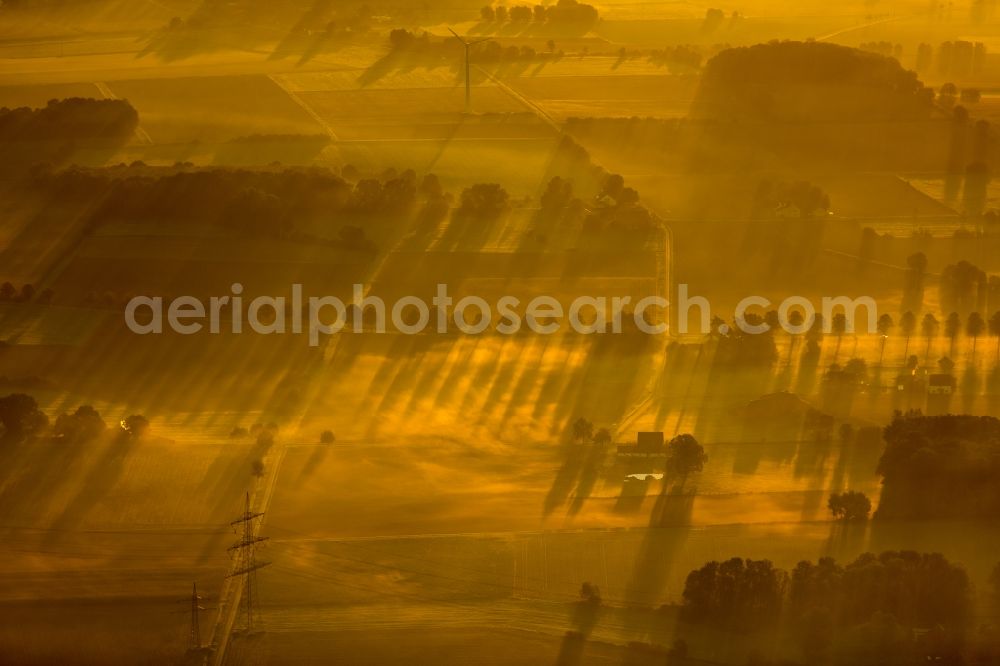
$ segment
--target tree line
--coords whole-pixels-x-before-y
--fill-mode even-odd
[[[437,38],[426,32],[418,33],[402,28],[391,30],[388,41],[394,55],[417,56],[422,58],[435,60],[443,64],[452,64],[460,61],[464,53],[462,44],[453,38]],[[473,46],[475,62],[490,63],[547,60],[560,56],[555,51],[555,44],[551,41],[549,52],[538,53],[534,47],[527,45],[509,45],[505,47],[496,41],[491,40]]]
[[[48,435],[54,438],[71,442],[80,442],[96,438],[104,433],[108,428],[107,424],[96,409],[89,405],[82,405],[72,412],[59,414],[53,423],[40,408],[34,397],[24,393],[13,393],[0,398],[0,425],[2,432],[0,439],[9,442]],[[121,419],[118,424],[119,435],[127,438],[138,439],[148,432],[150,424],[147,418],[140,414],[132,414]]]
[[[100,199],[87,223],[93,228],[109,223],[143,221],[164,224],[209,224],[224,227],[245,235],[334,244],[349,249],[372,252],[377,249],[364,226],[378,221],[416,214],[435,222],[446,217],[452,205],[453,196],[445,191],[434,173],[418,177],[414,171],[389,169],[377,175],[361,175],[351,166],[344,167],[339,174],[327,168],[311,167],[264,170],[213,168],[148,169],[138,164],[128,168],[46,170],[35,172],[29,185],[33,190],[48,194],[58,192],[63,198]],[[508,208],[509,195],[499,184],[476,184],[463,189],[457,215],[484,220]],[[306,225],[330,231],[321,235],[304,230]]]
[[[1000,420],[992,417],[961,415],[925,416],[919,413],[898,413],[884,431],[886,446],[876,469],[883,480],[883,488],[876,518],[932,519],[937,518],[980,519],[994,520],[1000,513]]]
[[[114,99],[98,99],[74,97],[60,100],[52,99],[42,108],[17,107],[12,109],[7,107],[0,108],[0,142],[11,142],[72,140],[77,141],[118,139],[130,137],[138,125],[138,113],[127,101]]]
[[[60,163],[69,159],[78,148],[114,148],[125,143],[134,133],[138,125],[138,112],[126,100],[81,98],[74,97],[60,100],[52,99],[42,108],[19,107],[15,108],[0,107],[0,145],[5,157],[0,163],[0,170],[22,168],[26,165],[45,162]]]
[[[599,20],[599,12],[593,5],[582,3],[577,0],[558,0],[557,4],[537,5],[486,5],[481,8],[480,17],[483,23],[492,24],[539,27],[579,33],[583,33],[593,28]]]
[[[965,625],[971,615],[972,588],[965,570],[941,555],[903,551],[887,551],[879,554],[867,553],[842,566],[831,558],[821,558],[816,562],[802,561],[790,571],[775,567],[771,561],[739,558],[710,562],[688,574],[682,596],[681,618],[687,623],[708,625],[725,632],[746,633],[775,629],[795,642],[806,664],[832,663],[854,666],[916,663],[924,661],[960,663]]]

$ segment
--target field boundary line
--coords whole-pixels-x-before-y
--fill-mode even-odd
[[[526,106],[534,112],[548,125],[559,134],[563,133],[562,127],[540,106],[521,93],[512,88],[512,87],[481,66],[472,65],[494,83],[502,90],[512,97]]]
[[[105,82],[94,82],[95,86],[104,98],[110,100],[118,100],[118,97]],[[152,146],[153,142],[150,136],[138,123],[135,130],[135,134],[141,143]]]
[[[299,106],[323,128],[332,140],[339,142],[340,140],[333,128],[309,105],[284,81],[279,77],[282,75],[269,74],[268,78],[288,95],[290,99]]]

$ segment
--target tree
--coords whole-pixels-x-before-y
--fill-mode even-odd
[[[257,478],[260,478],[264,476],[265,470],[265,466],[263,460],[259,458],[255,458],[251,463],[251,474]]]
[[[960,317],[957,312],[952,312],[948,317],[945,324],[945,332],[950,341],[950,352],[949,356],[954,356],[955,352],[955,341],[962,328],[962,323]]]
[[[866,622],[886,612],[908,628],[941,626],[960,627],[970,608],[970,587],[967,574],[962,567],[951,563],[939,554],[924,554],[911,551],[888,551],[880,554],[866,553],[845,566],[840,566],[831,558],[822,558],[816,563],[805,561],[799,563],[791,573],[787,612],[791,617],[804,618],[813,610],[824,610],[828,622],[842,628]],[[908,664],[925,661],[923,651],[918,658],[900,658],[900,652],[890,652],[883,658],[873,658],[869,645],[863,641],[865,658],[859,660],[848,655],[833,661],[838,664]],[[961,661],[938,661],[927,657],[928,662],[955,664]],[[808,664],[827,663],[809,659]]]
[[[849,360],[844,367],[844,373],[853,378],[855,382],[863,384],[867,381],[867,364],[863,358],[856,357]]]
[[[963,260],[955,264],[946,266],[942,272],[940,279],[940,300],[942,309],[946,309],[960,313],[968,313],[976,308],[979,294],[981,289],[988,284],[988,278],[984,271],[971,263]]]
[[[417,42],[417,36],[408,30],[401,28],[390,30],[389,39],[392,50],[396,51],[409,48]]]
[[[915,315],[912,311],[907,311],[901,316],[900,323],[900,329],[905,339],[904,359],[908,356],[910,340],[915,331],[917,323]]]
[[[573,190],[571,182],[555,175],[549,182],[545,191],[540,198],[540,205],[542,210],[550,215],[554,216],[563,211],[566,207],[573,199]]]
[[[421,195],[429,199],[437,198],[444,195],[444,190],[437,175],[432,173],[428,173],[423,178],[419,190]]]
[[[533,13],[530,7],[526,6],[514,6],[509,9],[509,16],[512,23],[526,23],[530,22],[533,16]]]
[[[872,508],[871,501],[864,493],[853,491],[849,491],[842,493],[832,493],[827,504],[831,512],[836,518],[847,521],[854,521],[867,520]]]
[[[724,50],[708,62],[701,77],[702,83],[691,110],[699,116],[728,121],[759,122],[814,122],[836,118],[843,122],[929,118],[935,110],[932,91],[927,90],[914,75],[903,68],[897,61],[841,46],[819,42],[774,41],[769,44]],[[867,91],[863,98],[843,99],[842,87],[850,82]],[[760,89],[764,82],[775,100],[782,100],[781,104],[761,104]],[[804,62],[818,63],[827,73],[820,83],[813,68],[801,67]]]
[[[640,196],[637,190],[631,187],[624,187],[622,190],[616,202],[619,206],[625,207],[637,205],[640,200]]]
[[[498,217],[508,209],[509,194],[498,184],[489,184],[479,183],[465,189],[461,192],[460,206],[458,212],[461,216],[474,219],[492,220]]]
[[[715,31],[720,26],[721,26],[725,18],[725,14],[721,9],[714,8],[707,9],[705,18],[702,27],[702,31],[707,34]]]
[[[269,423],[267,425],[261,426],[255,426],[256,430],[256,446],[259,451],[267,451],[274,444],[278,430],[277,424]]]
[[[64,438],[85,440],[95,438],[105,430],[106,424],[97,411],[92,406],[82,405],[72,415],[62,414],[57,417],[53,429],[55,436]]]
[[[332,430],[324,430],[320,436],[320,444],[331,444],[335,442],[335,436]]]
[[[905,276],[903,303],[903,308],[919,312],[923,305],[925,287],[924,287],[927,265],[927,257],[921,251],[907,257],[908,269]]]
[[[590,441],[593,439],[594,431],[593,424],[581,416],[572,425],[572,431],[574,440],[578,443]]]
[[[878,332],[881,337],[880,357],[879,364],[881,366],[883,362],[886,343],[889,333],[894,326],[894,322],[890,314],[884,314],[878,319],[877,328]]]
[[[602,603],[602,599],[599,588],[598,586],[585,581],[581,586],[580,597],[584,602],[599,605]]]
[[[1000,364],[1000,311],[996,311],[991,317],[988,323],[989,334],[997,338],[997,363]]]
[[[788,581],[788,572],[775,568],[769,560],[745,560],[737,557],[723,562],[712,561],[688,574],[682,596],[683,600],[682,618],[690,622],[704,622],[731,629],[742,630],[754,628],[775,621],[779,616]]]
[[[833,316],[831,324],[832,326],[832,331],[837,337],[837,346],[835,352],[835,361],[839,353],[842,342],[842,336],[846,333],[847,325],[847,319],[845,313],[839,313]]]
[[[679,476],[683,482],[690,474],[702,471],[704,466],[708,459],[703,448],[691,434],[682,434],[672,439],[667,446],[667,455],[665,470],[668,474]]]
[[[602,448],[608,446],[612,441],[612,433],[606,428],[601,428],[594,434],[593,439],[594,445]]]
[[[972,352],[973,358],[975,357],[978,337],[981,336],[986,329],[986,322],[978,312],[974,312],[969,315],[966,325],[966,333],[973,341],[973,347]]]
[[[939,104],[945,107],[954,107],[958,91],[957,86],[953,83],[948,82],[942,85],[939,91],[938,100]]]
[[[616,201],[619,199],[624,189],[624,177],[618,174],[610,174],[604,179],[602,194],[608,196]]]
[[[920,73],[925,73],[930,68],[933,58],[933,48],[930,44],[924,43],[919,43],[917,53],[916,71]]]
[[[128,437],[132,439],[139,439],[148,431],[150,423],[144,416],[136,414],[127,417],[121,421],[120,426],[123,433]]]
[[[9,282],[4,282],[0,287],[0,300],[5,301],[9,301],[14,299],[17,293],[15,288],[13,284]]]
[[[25,394],[10,394],[0,399],[0,421],[9,437],[19,437],[36,432],[48,425],[48,419],[40,410],[34,398]]]
[[[940,323],[932,313],[927,313],[924,317],[921,324],[922,332],[926,340],[925,361],[929,357],[933,339],[937,334],[940,328]]]
[[[916,414],[896,417],[883,433],[886,446],[876,471],[883,477],[878,513],[880,518],[953,518],[970,519],[993,516],[1000,497],[1000,461],[985,453],[988,443],[1000,441],[1000,420],[990,417],[965,415],[923,416]]]
[[[955,362],[949,357],[943,357],[936,362],[941,373],[946,374],[950,374],[954,372],[955,366]]]

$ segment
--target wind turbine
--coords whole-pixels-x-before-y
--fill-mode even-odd
[[[489,37],[470,42],[460,36],[453,29],[449,28],[449,30],[463,45],[465,49],[465,80],[466,96],[465,111],[467,114],[471,112],[471,86],[470,63],[470,47],[483,42],[491,40]]]

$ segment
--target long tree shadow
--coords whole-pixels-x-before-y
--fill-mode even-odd
[[[3,453],[0,464],[5,480],[0,486],[0,514],[9,525],[16,517],[22,520],[33,514],[41,520],[49,506],[58,495],[60,490],[73,480],[72,472],[79,467],[89,449],[99,445],[99,439],[29,439],[19,440],[5,434],[0,440],[0,449]]]
[[[975,407],[979,394],[980,378],[976,364],[972,361],[966,365],[963,375],[961,385],[963,413],[968,414],[976,414]]]
[[[569,516],[575,516],[581,511],[586,501],[590,496],[600,476],[606,455],[606,449],[601,444],[591,443],[588,447],[580,468],[576,488],[568,512]]]
[[[52,524],[52,529],[45,540],[46,546],[58,543],[61,537],[61,533],[71,526],[78,525],[107,495],[123,476],[127,459],[141,442],[123,434],[119,434],[110,438],[104,453],[92,467],[81,483],[79,490]]]
[[[586,454],[582,447],[567,443],[563,445],[564,451],[564,461],[553,480],[552,484],[546,495],[543,505],[543,517],[547,517],[559,506],[563,504],[576,483],[582,469]]]
[[[285,36],[275,47],[268,59],[274,61],[290,56],[301,49],[304,52],[308,50],[309,46],[316,37],[310,35],[310,28],[323,20],[328,15],[333,4],[333,0],[314,0],[312,4],[293,25]],[[318,34],[321,38],[326,32]]]
[[[848,522],[841,520],[830,523],[830,533],[824,545],[824,555],[843,561],[852,559],[867,549],[866,545],[870,536],[870,521]]]
[[[583,635],[575,631],[568,631],[563,638],[556,660],[556,666],[576,666],[582,662],[586,639]]]
[[[649,525],[639,549],[634,567],[625,591],[625,601],[632,605],[651,606],[659,603],[672,567],[672,561],[687,540],[694,504],[695,490],[687,491],[681,483],[676,483],[667,492],[659,494],[650,514]]]
[[[146,40],[145,45],[137,51],[135,58],[140,59],[148,55],[155,55],[165,62],[171,62],[228,49],[246,51],[275,39],[275,29],[268,25],[254,25],[241,11],[245,8],[236,3],[227,3],[210,0],[203,0],[195,10],[185,19],[176,18],[162,28],[153,32]]]

